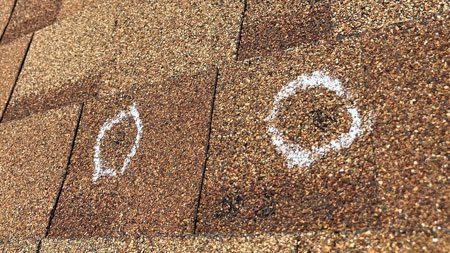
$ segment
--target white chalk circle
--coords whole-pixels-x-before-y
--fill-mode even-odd
[[[315,161],[324,156],[332,150],[337,151],[343,148],[348,148],[356,138],[362,134],[366,130],[370,130],[371,121],[369,113],[366,121],[362,121],[360,115],[355,107],[351,95],[341,85],[340,81],[331,77],[325,72],[320,71],[316,71],[309,75],[302,75],[282,88],[274,98],[272,109],[269,114],[265,119],[268,123],[267,131],[271,137],[272,142],[275,146],[277,151],[285,157],[289,168],[296,166],[306,167],[311,165]],[[288,97],[295,94],[298,89],[302,89],[306,90],[312,88],[317,88],[322,87],[334,92],[338,96],[342,98],[347,102],[346,109],[350,116],[352,121],[349,131],[340,135],[339,137],[322,146],[314,146],[308,149],[305,148],[296,143],[291,142],[285,139],[282,133],[276,127],[273,122],[278,112],[282,101]]]
[[[114,117],[106,121],[101,128],[98,135],[96,139],[96,143],[94,147],[94,171],[92,179],[94,183],[102,176],[107,176],[112,177],[117,176],[117,173],[123,174],[127,169],[132,159],[136,153],[139,146],[139,142],[141,137],[142,131],[142,124],[139,113],[137,110],[135,103],[126,111],[121,111]],[[111,130],[114,125],[122,122],[125,118],[131,118],[134,120],[137,131],[135,139],[132,147],[130,151],[127,155],[124,161],[121,169],[117,172],[115,169],[104,166],[101,157],[101,144],[104,137],[107,132]]]

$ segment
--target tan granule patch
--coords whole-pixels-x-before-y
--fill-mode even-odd
[[[2,35],[6,26],[11,13],[11,9],[13,8],[14,0],[5,0],[0,2],[0,36]]]
[[[189,236],[177,238],[164,237],[152,239],[148,246],[146,243],[142,243],[142,250],[154,252],[190,252],[194,253],[207,252],[259,252],[263,253],[276,252],[294,252],[295,244],[295,236],[291,235],[259,235],[237,236],[203,236]]]
[[[132,238],[89,238],[85,239],[43,239],[40,252],[44,253],[49,252],[47,253],[72,252],[76,253],[87,252],[96,252],[100,253],[115,252],[141,252],[138,247],[137,240]]]
[[[57,19],[60,20],[69,18],[75,15],[79,15],[77,14],[82,11],[86,8],[89,8],[90,5],[94,4],[99,1],[97,0],[61,0],[61,7],[59,13],[58,11]]]
[[[192,70],[208,69],[211,65],[231,60],[236,47],[235,41],[239,27],[239,16],[243,7],[240,1],[224,2],[218,1],[208,2],[200,1],[182,4],[178,3],[143,1],[126,2],[114,0],[86,5],[78,14],[63,19],[52,25],[36,32],[28,57],[6,116],[6,120],[22,118],[29,114],[50,109],[96,96],[99,89],[102,95],[108,95],[146,84],[161,82],[171,76],[190,74]],[[153,17],[150,23],[148,17]]]
[[[184,236],[162,236],[134,238],[129,237],[121,238],[100,238],[78,239],[44,239],[42,245],[41,252],[143,252],[190,252],[188,253],[204,252],[294,252],[296,237],[295,235],[246,235],[226,236],[222,235],[208,236],[201,235],[195,236],[188,235]]]
[[[38,242],[34,240],[26,240],[12,239],[14,240],[10,240],[4,241],[0,240],[0,252],[18,252],[23,253],[27,252],[31,253],[32,252],[36,252]]]
[[[211,65],[231,61],[236,49],[236,39],[238,34],[240,17],[244,5],[239,0],[225,1],[183,1],[179,2],[161,1],[144,1],[134,0],[125,2],[120,8],[117,26],[116,56],[115,65],[111,68],[113,79],[107,79],[107,84],[102,89],[101,94],[110,94],[121,90],[125,90],[133,85],[139,87],[142,83],[155,82],[160,82],[172,76],[179,76],[190,74],[192,69],[206,69]]]
[[[112,48],[114,25],[117,10],[113,0],[96,4],[69,18],[58,22],[35,33],[32,44],[12,98],[10,106],[5,116],[5,120],[21,118],[33,113],[46,110],[82,100],[95,95],[100,81],[99,77],[107,64],[112,60]]]
[[[450,238],[449,234],[443,231],[413,231],[409,230],[401,231],[377,230],[370,230],[362,232],[351,232],[353,231],[341,232],[325,231],[305,233],[300,235],[297,242],[298,246],[298,252],[388,252],[448,252],[450,249]]]
[[[52,111],[45,114],[39,114],[23,120],[0,124],[0,179],[1,183],[0,188],[1,195],[0,200],[0,239],[17,238],[23,238],[38,239],[42,237],[48,224],[49,215],[54,203],[65,170],[78,115],[78,106],[72,106]]]
[[[382,26],[414,19],[428,17],[437,14],[444,14],[450,12],[450,3],[446,0],[429,0],[425,1],[421,0],[404,0],[400,1],[390,0],[389,1],[381,0],[368,1],[364,0],[346,0],[342,1],[331,1],[331,7],[333,14],[333,21],[336,27],[336,34],[347,34]]]

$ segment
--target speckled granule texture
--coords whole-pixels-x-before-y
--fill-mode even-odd
[[[336,232],[326,231],[305,233],[300,235],[297,242],[298,252],[388,252],[450,252],[450,237],[447,231],[415,231],[407,230],[401,231],[379,230],[369,230],[362,232],[354,232],[350,231],[344,232]]]
[[[78,115],[78,106],[72,106],[52,111],[45,114],[39,114],[23,120],[0,124],[0,183],[0,190],[1,194],[0,201],[0,240],[11,238],[22,238],[39,239],[44,235],[48,222],[49,215],[54,203],[66,165]]]
[[[372,28],[384,26],[394,23],[431,16],[438,14],[448,13],[450,10],[450,4],[448,0],[404,0],[400,1],[390,0],[377,0],[373,1],[359,0],[345,0],[341,1],[331,1],[331,9],[333,13],[333,22],[335,25],[335,32],[338,34],[349,34]]]
[[[0,36],[1,36],[5,29],[9,18],[11,13],[12,5],[13,7],[14,0],[4,0],[0,2]]]
[[[0,240],[0,252],[18,252],[23,253],[30,252],[36,252],[38,242],[34,240],[19,240],[16,239],[12,240],[4,241]]]
[[[239,51],[239,59],[243,59],[274,54],[299,45],[316,43],[317,40],[328,39],[331,37],[332,27],[330,7],[329,1],[298,1],[294,0],[284,1],[247,0],[247,9],[244,20]]]
[[[22,61],[25,54],[26,49],[30,40],[30,36],[26,36],[17,40],[12,43],[4,45],[0,45],[0,53],[1,51],[0,60],[0,118],[1,118],[15,81],[19,71],[21,61]]]
[[[63,19],[52,25],[36,32],[23,72],[20,78],[9,109],[5,116],[5,120],[21,118],[30,114],[96,96],[99,88],[102,95],[110,95],[143,83],[160,82],[170,76],[189,74],[192,69],[207,69],[210,65],[232,60],[236,47],[236,41],[239,25],[239,18],[244,5],[237,1],[225,2],[217,1],[209,2],[199,1],[188,3],[176,3],[148,1],[127,1],[110,0],[88,5],[77,14]],[[150,23],[148,17],[153,17]]]
[[[294,252],[295,244],[295,236],[291,235],[269,235],[227,236],[190,236],[177,238],[165,237],[156,238],[152,239],[148,246],[145,245],[145,241],[141,244],[144,251],[153,252],[199,252],[262,252],[283,252],[290,253]]]
[[[366,118],[369,114],[372,106],[365,101],[367,86],[362,82],[363,74],[358,41],[343,41],[330,44],[324,44],[299,48],[282,57],[250,60],[225,68],[219,79],[216,104],[214,111],[210,156],[207,166],[204,191],[202,193],[199,228],[200,233],[228,232],[299,231],[322,229],[355,229],[373,226],[376,222],[373,217],[374,210],[377,200],[377,186],[375,182],[375,167],[372,149],[373,141],[370,134],[366,133],[357,138],[350,148],[337,152],[332,152],[309,167],[298,167],[288,168],[286,161],[276,150],[267,131],[268,123],[264,120],[271,110],[273,98],[282,87],[302,74],[309,74],[317,70],[327,71],[330,75],[341,80],[342,84],[351,94],[362,118]],[[319,88],[298,92],[290,100],[285,102],[278,117],[283,121],[279,125],[280,131],[303,130],[297,138],[304,147],[328,142],[348,131],[349,121],[345,114],[341,114],[342,100],[335,95],[326,94]],[[282,117],[290,117],[289,121]]]
[[[61,0],[18,0],[12,16],[11,21],[6,29],[3,39],[1,43],[7,43],[15,39],[38,30],[55,22],[59,10],[61,5]]]
[[[97,0],[61,0],[61,7],[58,13],[57,18],[59,20],[66,19],[75,15],[92,5],[99,1]]]
[[[450,25],[448,17],[437,19],[429,19],[418,22],[411,22],[368,32],[363,38],[362,43],[364,64],[366,65],[366,80],[371,96],[366,99],[373,106],[375,155],[379,172],[377,180],[381,205],[377,211],[381,218],[381,223],[385,227],[434,228],[439,227],[448,228],[449,224],[448,214],[450,191],[448,183],[449,169],[448,147],[449,143],[449,109],[448,102],[450,98],[449,86],[450,80],[449,72],[450,52]]]
[[[100,253],[115,252],[141,252],[138,244],[138,240],[133,238],[91,238],[87,239],[43,239],[40,252],[45,253],[73,252],[79,253],[84,252],[96,252]]]
[[[12,98],[11,103],[5,115],[5,120],[22,118],[30,114],[82,100],[95,95],[104,69],[113,57],[112,47],[114,24],[117,8],[114,1],[110,0],[90,6],[78,14],[58,22],[35,33],[32,44]]]
[[[172,236],[161,236],[133,238],[129,237],[113,238],[66,239],[44,239],[42,245],[41,252],[109,252],[113,251],[118,252],[195,252],[287,252],[294,252],[296,239],[296,235],[286,235],[269,234],[265,235],[242,235],[230,236],[224,235]]]
[[[134,89],[100,101],[86,102],[83,114],[69,172],[50,232],[50,237],[66,237],[117,236],[162,233],[191,233],[193,229],[194,209],[196,205],[205,154],[205,148],[210,116],[213,87],[216,76],[215,69],[192,76],[174,78],[158,84],[148,85],[142,89]],[[116,177],[100,177],[94,184],[93,177],[95,168],[94,159],[94,149],[97,137],[103,124],[123,110],[127,110],[134,102],[142,123],[142,133],[137,152],[126,171],[122,174],[118,172]],[[134,120],[129,118],[111,128],[100,143],[102,164],[119,171],[135,140],[138,131]]]
[[[114,77],[113,81],[108,80],[107,85],[102,88],[102,93],[110,94],[127,87],[149,81],[160,82],[169,76],[189,74],[192,68],[202,68],[232,60],[236,49],[236,39],[238,34],[240,17],[244,5],[238,0],[224,1],[215,0],[211,1],[174,1],[133,0],[124,2],[120,7],[117,25],[115,68],[111,68]]]

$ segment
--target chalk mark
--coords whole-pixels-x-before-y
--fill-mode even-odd
[[[316,160],[324,156],[331,151],[337,151],[343,148],[348,148],[357,137],[363,134],[365,130],[370,131],[371,121],[371,117],[369,113],[366,122],[362,120],[356,108],[353,104],[351,95],[341,86],[341,82],[337,79],[331,78],[327,73],[320,71],[316,71],[309,75],[302,75],[282,88],[275,96],[272,109],[269,114],[265,119],[268,123],[267,131],[271,137],[271,141],[275,146],[277,151],[286,157],[288,168],[296,166],[306,167],[311,165]],[[348,132],[342,134],[337,138],[322,146],[314,146],[309,149],[304,148],[298,144],[285,140],[284,136],[276,127],[273,122],[278,112],[283,100],[296,93],[299,88],[304,90],[319,87],[323,87],[333,92],[338,96],[350,102],[346,109],[352,120],[350,128]]]
[[[117,172],[115,169],[104,166],[100,156],[101,152],[101,144],[106,132],[110,131],[114,125],[121,123],[124,119],[128,118],[132,118],[134,119],[137,131],[135,139],[132,147],[130,151],[127,155],[123,163],[122,167],[119,171],[120,174],[123,174],[127,169],[132,159],[136,153],[139,146],[139,142],[141,138],[142,132],[142,124],[139,113],[137,109],[135,104],[131,105],[127,111],[121,111],[114,117],[106,121],[101,128],[98,135],[96,139],[96,143],[94,147],[94,171],[92,179],[94,183],[101,177],[104,176],[114,177],[117,176]]]

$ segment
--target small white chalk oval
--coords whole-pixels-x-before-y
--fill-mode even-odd
[[[366,130],[370,130],[371,119],[369,113],[366,121],[362,120],[360,115],[353,103],[351,94],[342,87],[340,81],[329,76],[326,72],[320,71],[316,71],[309,75],[302,75],[282,88],[274,97],[273,106],[269,114],[265,119],[268,123],[267,131],[278,153],[281,153],[285,158],[289,168],[296,166],[304,167],[309,166],[318,159],[324,156],[332,150],[337,151],[343,148],[348,148],[357,137],[361,135]],[[296,93],[297,89],[308,89],[322,87],[334,92],[338,96],[350,102],[346,109],[351,118],[352,122],[349,131],[340,135],[339,137],[322,146],[314,146],[310,148],[305,148],[296,143],[291,142],[285,139],[283,135],[272,122],[276,117],[283,100]]]
[[[142,132],[142,124],[139,113],[137,109],[135,104],[131,105],[127,111],[121,111],[114,117],[106,121],[102,126],[96,139],[96,143],[94,147],[94,172],[91,180],[95,183],[99,178],[103,176],[107,176],[112,177],[117,176],[118,173],[123,174],[127,169],[132,159],[135,155],[139,146],[139,142],[141,138]],[[111,130],[113,126],[120,123],[126,118],[131,118],[134,120],[137,132],[136,133],[135,139],[130,151],[124,160],[123,165],[119,171],[115,170],[115,169],[104,166],[101,157],[101,144],[106,133]]]

